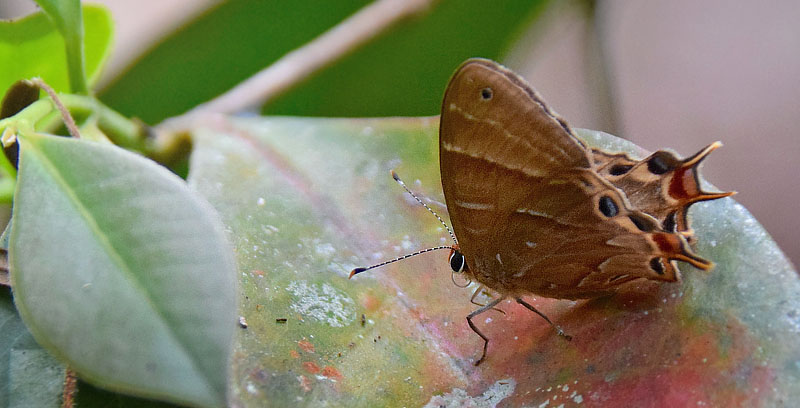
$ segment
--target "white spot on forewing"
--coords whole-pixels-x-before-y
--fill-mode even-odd
[[[488,228],[477,228],[465,227],[465,230],[469,233],[475,235],[483,235],[487,233],[488,232]]]
[[[486,203],[470,202],[459,200],[454,200],[455,204],[463,208],[475,210],[490,210],[495,208],[495,205],[491,203]]]
[[[539,217],[550,218],[554,218],[549,214],[548,214],[525,208],[520,208],[516,210],[516,212],[522,214],[526,214]]]
[[[501,257],[499,253],[497,253],[496,256],[497,261],[502,265],[503,263]]]
[[[446,142],[442,142],[440,146],[441,149],[452,152],[466,155],[470,157],[490,162],[510,170],[521,171],[526,174],[535,177],[544,177],[549,174],[544,171],[540,171],[534,168],[520,166],[511,164],[492,156],[485,152],[478,153],[469,151],[456,145]]]
[[[534,242],[528,241],[526,241],[526,245],[530,248],[533,248],[537,246],[538,245]]]
[[[443,395],[434,395],[425,406],[425,408],[438,408],[442,407],[449,408],[465,407],[488,408],[494,408],[503,400],[512,395],[516,386],[516,381],[512,378],[497,381],[482,394],[474,397],[469,396],[465,390],[459,388],[455,388],[450,392]]]
[[[326,283],[321,285],[315,284],[310,284],[305,281],[294,281],[289,284],[287,288],[295,298],[289,307],[295,312],[299,314],[305,318],[309,317],[327,324],[332,327],[343,327],[348,325],[355,320],[355,316],[354,301],[345,294],[340,292],[330,285]]]

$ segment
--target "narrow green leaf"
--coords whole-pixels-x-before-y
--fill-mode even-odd
[[[195,196],[181,179],[149,160],[108,144],[42,135],[21,136],[20,165],[9,251],[16,307],[38,342],[77,371],[81,378],[101,387],[126,393],[193,405],[216,406],[225,405],[229,354],[235,323],[235,269],[225,236],[213,210]]]
[[[79,92],[80,88],[70,85],[68,61],[64,40],[54,22],[43,13],[39,12],[15,21],[0,21],[0,93],[4,93],[13,83],[20,79],[28,79],[35,76],[41,77],[56,90],[62,92]],[[83,15],[85,34],[85,69],[91,83],[98,78],[101,66],[110,52],[113,35],[113,24],[109,11],[105,7],[93,5],[83,6]]]
[[[249,329],[239,331],[233,365],[232,393],[238,406],[287,405],[384,406],[458,405],[499,403],[504,406],[606,406],[778,406],[800,398],[800,278],[769,236],[744,208],[729,198],[692,207],[698,254],[713,260],[717,267],[708,273],[683,266],[683,282],[645,287],[651,290],[624,292],[607,298],[573,302],[530,296],[526,298],[574,337],[570,343],[559,337],[541,318],[515,304],[504,302],[497,306],[505,312],[482,315],[475,322],[490,339],[487,362],[476,368],[472,364],[481,351],[482,342],[468,327],[464,317],[477,307],[469,302],[475,285],[465,290],[452,285],[447,250],[421,255],[347,279],[349,269],[450,241],[438,221],[394,183],[388,172],[394,168],[413,190],[433,200],[429,204],[447,220],[439,180],[437,119],[431,118],[357,120],[274,118],[230,121],[221,132],[199,131],[189,181],[217,208],[232,233],[241,275],[241,313],[247,320]],[[600,132],[584,131],[579,134],[592,145],[642,154],[634,145]],[[707,160],[707,167],[726,157],[723,148]]]

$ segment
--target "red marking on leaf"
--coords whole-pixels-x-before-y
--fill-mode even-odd
[[[378,309],[381,303],[381,301],[376,297],[370,294],[365,294],[361,296],[360,301],[361,305],[368,311],[373,311]]]
[[[318,374],[321,370],[319,366],[316,363],[312,362],[305,362],[302,364],[305,370],[312,374]]]
[[[335,367],[328,365],[323,368],[321,374],[326,377],[336,379],[341,379],[342,375]]]
[[[305,339],[298,341],[298,346],[304,351],[309,353],[313,353],[315,352],[315,348],[313,344],[304,338]]]

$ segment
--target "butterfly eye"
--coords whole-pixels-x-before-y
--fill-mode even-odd
[[[492,98],[493,94],[492,89],[487,87],[481,90],[481,96],[483,100],[489,100]]]
[[[665,268],[661,258],[655,257],[650,260],[650,268],[659,275],[663,275],[665,271]]]
[[[463,256],[460,252],[456,250],[450,256],[449,262],[452,270],[459,273],[464,271],[465,266],[465,260]]]

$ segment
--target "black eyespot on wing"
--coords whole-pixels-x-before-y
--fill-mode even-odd
[[[602,196],[599,201],[599,209],[606,217],[610,218],[615,216],[619,213],[618,207],[611,197],[607,196]]]
[[[650,268],[654,271],[659,275],[663,275],[665,271],[664,265],[661,260],[661,259],[657,257],[650,259]]]
[[[676,218],[677,214],[673,211],[673,212],[669,213],[665,219],[663,223],[663,230],[667,231],[668,232],[676,232],[677,225]]]
[[[609,171],[609,174],[616,176],[624,174],[631,170],[631,168],[634,166],[630,165],[613,165]]]
[[[647,166],[649,171],[653,174],[660,175],[672,170],[672,167],[668,161],[661,155],[656,154],[648,160]]]
[[[463,272],[465,264],[465,260],[462,254],[458,251],[454,251],[450,256],[449,262],[452,270],[455,272]]]
[[[635,225],[640,231],[646,232],[650,232],[657,229],[657,225],[654,224],[651,220],[647,219],[635,214],[630,214],[629,218]]]
[[[492,89],[487,87],[481,90],[481,95],[482,99],[486,100],[490,100],[492,98],[493,94]]]

